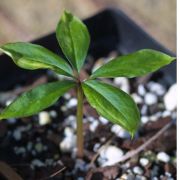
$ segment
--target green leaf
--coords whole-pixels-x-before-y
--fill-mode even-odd
[[[50,69],[60,74],[66,75],[68,76],[72,76],[73,73],[72,72],[71,68],[65,60],[64,60],[54,53],[47,49],[39,45],[37,45],[29,43],[18,42],[16,43],[9,43],[2,46],[0,48],[3,52],[12,58],[15,64],[22,68],[31,70],[40,69]]]
[[[130,78],[135,77],[142,76],[155,71],[164,66],[172,62],[175,58],[160,52],[153,50],[147,49],[143,49],[145,50],[140,50],[131,54],[126,55],[118,57],[115,59],[102,66],[98,69],[91,75],[91,79],[99,77],[119,77],[121,76]]]
[[[127,94],[121,90],[108,84],[100,82],[101,81],[91,80],[87,80],[82,84],[83,90],[88,101],[92,107],[96,109],[98,113],[114,123],[117,124],[121,126],[128,131],[129,131],[132,136],[136,131],[139,125],[140,121],[140,117],[138,109],[135,103],[131,97]]]
[[[89,46],[90,40],[89,33],[85,24],[79,19],[71,14],[71,13],[64,11],[64,12],[57,26],[56,31],[56,36],[60,46],[63,52],[67,58],[76,70],[80,71],[86,57]]]
[[[48,84],[41,85],[29,91],[24,93],[16,99],[0,113],[0,119],[15,118],[24,117],[32,115],[50,106],[56,102],[61,95],[62,95],[71,88],[75,86],[75,83],[72,81],[65,80],[67,81],[58,82],[46,83]]]

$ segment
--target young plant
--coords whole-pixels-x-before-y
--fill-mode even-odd
[[[71,78],[71,80],[64,80],[60,82],[53,82],[41,85],[29,91],[24,93],[16,99],[0,113],[0,119],[15,118],[30,116],[37,113],[55,103],[59,97],[72,88],[76,88],[78,102],[77,109],[77,146],[78,150],[77,155],[79,157],[83,157],[83,106],[84,94],[92,107],[96,109],[99,114],[112,122],[121,126],[133,136],[138,128],[140,121],[140,115],[137,106],[131,97],[120,89],[95,78],[103,78],[126,77],[131,78],[145,75],[154,71],[172,62],[175,58],[154,50],[146,49],[142,50],[126,55],[115,58],[98,69],[86,80],[81,80],[80,72],[85,60],[90,42],[90,38],[87,27],[76,17],[70,13],[65,11],[62,16],[56,28],[56,36],[59,44],[67,60],[60,57],[49,50],[41,46],[29,43],[18,42],[6,44],[0,47],[0,49],[6,54],[11,57],[16,65],[22,68],[31,70],[40,69],[49,69],[59,74],[67,76]]]

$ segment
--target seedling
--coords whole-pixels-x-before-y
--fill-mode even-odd
[[[66,59],[60,57],[49,50],[41,46],[29,43],[18,42],[6,44],[0,47],[0,49],[6,54],[11,57],[16,65],[22,68],[30,70],[41,69],[49,69],[59,74],[67,76],[71,78],[71,80],[66,80],[44,84],[24,93],[16,99],[0,113],[0,119],[17,118],[30,116],[37,113],[55,103],[59,97],[72,88],[76,88],[78,102],[77,109],[77,146],[78,150],[77,155],[79,157],[83,157],[83,124],[82,120],[83,116],[83,106],[84,94],[90,105],[97,110],[98,113],[110,121],[121,126],[133,136],[138,128],[140,121],[140,115],[137,106],[133,100],[129,95],[118,88],[103,82],[99,78],[103,78],[126,77],[131,78],[145,75],[155,71],[164,66],[172,62],[175,58],[157,51],[148,49],[140,50],[130,54],[118,57],[110,61],[93,72],[88,79],[82,80],[81,81],[80,72],[86,58],[90,42],[90,38],[87,27],[76,17],[70,13],[65,11],[62,16],[56,28],[56,36],[62,51],[65,55]]]

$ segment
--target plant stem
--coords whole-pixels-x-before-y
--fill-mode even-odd
[[[80,158],[82,158],[84,154],[83,151],[84,147],[83,149],[83,141],[84,143],[83,134],[83,93],[82,88],[80,83],[79,82],[77,89],[77,100],[78,98],[77,113],[76,115],[77,119],[77,149],[78,147],[77,152],[77,156]]]

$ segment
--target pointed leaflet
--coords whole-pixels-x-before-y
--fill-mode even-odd
[[[15,64],[22,68],[27,69],[33,70],[36,69],[46,69],[44,68],[50,69],[60,74],[66,75],[68,76],[72,76],[72,71],[70,67],[67,62],[66,62],[61,58],[57,55],[49,50],[39,45],[37,45],[30,43],[16,42],[18,43],[9,43],[2,46],[0,48],[3,52],[12,58]]]
[[[126,55],[118,57],[97,69],[91,76],[91,78],[104,77],[118,77],[120,76],[132,78],[133,77],[142,76],[157,70],[163,66],[164,66],[172,62],[176,58],[167,55],[163,53],[153,50],[147,49],[143,49],[145,50],[140,50],[131,54]]]
[[[83,22],[76,17],[71,14],[71,13],[64,11],[64,12],[57,26],[56,31],[56,36],[60,46],[63,52],[67,58],[74,67],[75,69],[79,71],[83,64],[87,54],[87,52],[89,45],[90,40],[89,33],[87,29],[87,28]]]
[[[71,88],[75,86],[75,84],[73,81],[69,81],[65,80],[67,81],[58,82],[46,83],[48,84],[41,85],[29,91],[24,93],[16,99],[0,113],[0,119],[5,119],[15,117],[13,118],[24,117],[29,116],[34,114],[50,106],[56,102],[61,95],[62,95]]]
[[[121,126],[132,134],[134,134],[138,127],[140,121],[140,117],[138,109],[135,103],[131,97],[127,94],[121,90],[108,84],[100,82],[101,81],[91,80],[87,80],[82,84],[83,90],[87,99],[91,106],[95,108],[99,114],[103,116],[114,123],[119,125]]]

